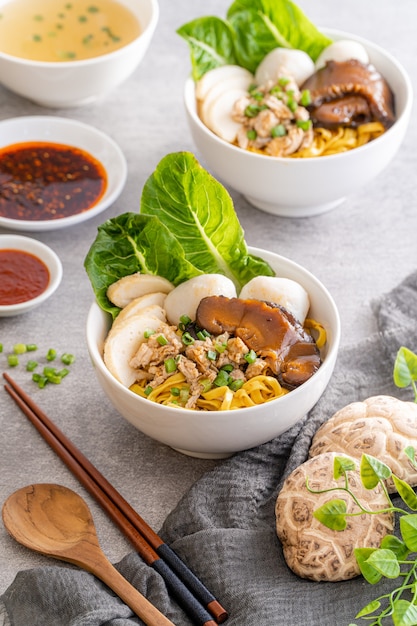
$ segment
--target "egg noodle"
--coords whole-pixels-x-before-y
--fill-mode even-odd
[[[283,388],[275,376],[260,374],[244,382],[238,390],[234,391],[225,385],[212,387],[208,390],[202,392],[192,410],[218,411],[239,409],[264,404],[289,393],[289,389]],[[188,388],[185,377],[180,371],[170,376],[163,382],[149,392],[146,380],[136,382],[130,387],[131,391],[148,400],[168,406],[184,408],[181,398],[182,390],[187,396]],[[303,326],[315,336],[316,345],[320,349],[325,345],[327,337],[325,328],[314,319],[307,318]]]
[[[239,390],[233,391],[227,386],[214,387],[206,392],[202,393],[192,410],[206,410],[210,411],[238,409],[263,404],[288,393],[287,389],[283,388],[274,376],[258,375],[245,382]],[[152,401],[169,406],[178,406],[178,395],[172,393],[172,389],[177,389],[179,385],[185,382],[184,374],[178,373],[170,377],[163,383],[157,386],[148,396],[145,392],[145,385],[138,383],[133,384],[130,389],[139,395]]]
[[[308,148],[302,149],[288,156],[291,158],[304,158],[324,156],[345,152],[363,145],[380,136],[385,130],[383,125],[379,122],[370,122],[359,126],[355,128],[340,127],[336,129],[314,128],[314,139],[312,144]]]

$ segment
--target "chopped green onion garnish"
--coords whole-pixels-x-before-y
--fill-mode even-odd
[[[175,371],[176,371],[177,367],[175,359],[171,357],[171,358],[166,359],[164,362],[165,369],[167,373],[171,373]]]
[[[210,360],[215,361],[217,357],[217,354],[215,350],[209,350],[207,353],[207,358]]]
[[[3,345],[4,344],[0,343],[0,352],[3,352]]]
[[[204,393],[210,390],[212,386],[212,384],[210,380],[208,379],[202,379],[199,381],[202,388],[202,393]]]
[[[147,338],[148,338],[154,334],[155,334],[155,331],[151,329],[146,329],[144,332],[144,337]]]
[[[9,366],[14,367],[18,365],[19,364],[19,360],[17,355],[15,354],[9,354],[7,358]]]
[[[305,131],[308,131],[312,126],[312,121],[310,120],[297,120],[296,124],[297,126],[298,127]]]
[[[227,347],[227,343],[219,343],[215,345],[215,349],[219,354],[223,353],[226,349]]]
[[[226,364],[221,367],[221,370],[223,370],[229,373],[232,371],[233,371],[234,368],[232,364]]]
[[[55,359],[57,355],[56,350],[52,349],[49,349],[47,355],[46,354],[46,358],[49,362],[50,361],[56,360]]]
[[[27,349],[26,344],[20,343],[19,344],[15,344],[13,347],[13,352],[16,354],[22,354],[26,353]]]
[[[48,381],[49,382],[55,384],[60,384],[62,379],[61,380],[61,376],[57,373],[49,373],[49,374],[45,376]]]
[[[279,124],[274,127],[273,127],[271,131],[271,135],[273,138],[278,137],[282,137],[286,135],[287,133],[285,126],[283,124]]]
[[[44,376],[35,373],[35,374],[32,375],[32,380],[37,383],[38,387],[40,388],[44,388],[48,381],[48,379]]]
[[[63,378],[69,374],[69,370],[66,368],[64,368],[57,373],[59,374],[61,378]]]
[[[28,352],[35,351],[39,348],[37,346],[36,344],[28,344],[27,343],[26,348]]]
[[[157,342],[162,346],[167,345],[168,343],[168,341],[164,335],[159,335],[157,338]]]
[[[180,398],[181,402],[185,403],[188,400],[189,396],[189,388],[187,387],[182,387],[180,391]]]
[[[152,392],[153,389],[149,384],[144,390],[145,395],[150,395],[151,391]]]
[[[183,333],[181,338],[184,345],[192,345],[194,342],[195,341],[193,337],[188,332],[184,332],[186,333]]]
[[[303,106],[307,106],[311,104],[311,94],[309,90],[307,89],[306,89],[302,91],[300,97],[300,104]]]
[[[207,330],[203,329],[197,332],[197,338],[203,341],[207,338],[210,337],[210,333]]]
[[[68,365],[72,364],[75,360],[75,356],[69,353],[64,353],[61,357],[61,361],[63,364]]]
[[[246,134],[248,139],[251,140],[256,140],[257,136],[257,133],[255,129],[249,129]]]
[[[281,86],[285,86],[290,82],[290,78],[285,77],[281,77],[278,82],[279,85]]]
[[[188,325],[192,321],[190,317],[187,315],[182,315],[180,318],[180,323],[184,325],[184,327]]]
[[[230,381],[230,377],[227,371],[222,369],[221,369],[213,382],[213,384],[219,387],[228,385]]]
[[[244,383],[244,379],[242,378],[241,378],[233,380],[229,385],[229,387],[232,391],[236,391],[242,387]]]
[[[244,113],[246,117],[252,118],[256,117],[262,110],[266,110],[268,107],[265,105],[263,105],[249,104],[245,109]]]
[[[275,96],[278,97],[278,95],[281,99],[283,92],[282,88],[278,85],[276,85],[270,89],[270,93]]]
[[[257,357],[256,353],[254,350],[250,350],[244,357],[246,361],[246,362],[250,364],[255,362]]]
[[[37,362],[33,360],[29,360],[26,364],[26,370],[29,371],[33,371],[38,366],[38,362]]]
[[[298,106],[298,105],[297,101],[292,98],[289,98],[287,102],[287,106],[290,110],[290,111],[294,113],[296,110]]]
[[[174,396],[179,396],[180,394],[180,389],[177,387],[172,387],[171,390],[171,394]]]

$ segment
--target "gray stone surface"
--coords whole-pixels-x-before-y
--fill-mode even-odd
[[[193,483],[218,462],[188,458],[142,435],[116,413],[99,388],[86,350],[85,321],[93,294],[82,263],[99,225],[109,217],[138,208],[142,185],[166,153],[181,150],[195,151],[186,123],[182,100],[183,83],[190,70],[188,50],[183,40],[174,32],[177,27],[196,16],[210,14],[225,15],[229,2],[213,0],[209,4],[200,0],[160,0],[160,20],[154,39],[143,63],[129,80],[104,100],[84,108],[56,110],[44,109],[0,88],[0,119],[26,115],[56,115],[73,118],[93,125],[112,136],[119,144],[127,157],[129,173],[126,187],[117,202],[103,214],[79,226],[34,236],[54,248],[63,262],[64,276],[60,288],[48,303],[24,316],[0,319],[0,341],[6,351],[16,342],[37,343],[42,354],[50,348],[73,352],[77,358],[70,374],[61,386],[37,391],[21,367],[11,373],[35,397],[40,405],[154,528],[158,529],[169,512]],[[415,269],[417,260],[416,159],[417,127],[412,121],[404,142],[390,167],[368,186],[349,198],[332,212],[312,218],[296,220],[272,217],[253,208],[238,194],[231,190],[239,218],[245,230],[248,244],[282,254],[303,265],[323,281],[333,295],[341,314],[343,348],[375,332],[371,301],[389,291]],[[102,547],[111,561],[118,561],[130,550],[130,546],[33,428],[4,391],[0,388],[0,503],[16,489],[32,482],[55,482],[69,486],[85,496],[92,509]],[[316,24],[356,33],[388,49],[406,68],[415,86],[417,78],[416,64],[417,45],[411,28],[404,27],[417,19],[417,6],[414,0],[402,0],[401,7],[391,0],[371,4],[356,0],[337,6],[330,0],[300,0],[299,4]],[[50,561],[18,545],[0,525],[0,593],[10,584],[18,571]],[[0,354],[0,370],[5,369],[5,356]]]

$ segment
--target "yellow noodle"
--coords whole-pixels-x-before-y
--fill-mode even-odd
[[[271,376],[259,375],[245,382],[240,389],[235,392],[226,386],[218,387],[214,387],[208,391],[203,393],[197,401],[195,408],[201,410],[228,410],[263,404],[283,395],[289,391],[282,388],[277,379]],[[160,404],[174,405],[177,399],[171,392],[172,387],[180,387],[185,380],[185,378],[182,374],[178,373],[171,376],[160,385],[153,389],[151,393],[147,395],[145,391],[147,385],[146,381],[134,384],[129,388],[142,397]]]
[[[320,350],[325,344],[327,339],[327,334],[325,328],[320,323],[315,320],[311,318],[305,318],[304,326],[306,329],[315,331],[314,335],[316,344]]]
[[[370,122],[362,125],[354,129],[341,127],[333,130],[322,128],[314,128],[314,139],[311,146],[300,150],[289,156],[292,158],[303,158],[323,156],[345,152],[365,144],[381,135],[385,130],[383,126],[380,122]]]

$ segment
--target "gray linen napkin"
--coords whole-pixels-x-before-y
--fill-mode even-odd
[[[379,330],[367,340],[341,352],[330,384],[322,398],[310,414],[288,432],[268,443],[236,455],[220,464],[201,478],[182,499],[165,521],[161,534],[191,567],[230,612],[228,626],[345,626],[354,621],[355,613],[377,595],[392,588],[394,583],[389,580],[372,587],[361,578],[339,583],[317,583],[300,579],[287,568],[275,530],[274,504],[283,480],[294,468],[306,459],[312,436],[320,425],[338,409],[350,402],[378,394],[387,394],[411,400],[411,391],[395,389],[392,380],[392,369],[396,353],[401,344],[417,351],[417,271],[372,306]],[[63,564],[21,571],[0,599],[0,624],[7,626],[124,626],[142,623],[120,600],[90,574]],[[178,626],[188,626],[192,623],[169,597],[162,579],[145,565],[135,553],[130,553],[116,566],[126,577]]]

